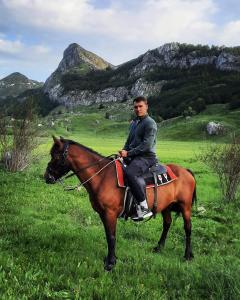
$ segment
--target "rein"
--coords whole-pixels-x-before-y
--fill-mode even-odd
[[[105,159],[114,158],[114,159],[107,163],[107,164],[85,181],[74,186],[69,186],[63,187],[65,191],[75,190],[76,189],[79,191],[81,188],[83,186],[93,178],[103,171],[105,168],[114,162],[119,159],[116,154],[112,154],[110,155],[102,158],[96,162],[91,164],[72,173],[68,175],[63,178],[58,179],[56,182],[62,185],[64,184],[64,180],[76,175],[80,172],[98,164]],[[63,157],[64,161],[66,159],[68,152],[68,147],[69,145],[67,144],[64,150]]]
[[[68,186],[64,187],[64,190],[67,191],[73,190],[77,189],[77,191],[80,191],[81,187],[92,179],[100,173],[107,167],[111,164],[115,162],[115,161],[119,159],[117,158],[109,162],[103,167],[98,171],[95,173],[89,178],[85,181],[74,186]],[[74,173],[69,175],[73,176],[74,175],[76,175],[76,173]],[[64,177],[66,178],[68,178],[71,176],[66,176],[68,177]],[[62,184],[63,184],[63,182],[59,182]],[[88,167],[84,168],[85,169]],[[77,174],[78,172],[79,172],[78,170]]]
[[[114,156],[114,158],[118,155],[114,154],[111,154],[111,155],[104,157],[96,162],[89,165],[85,167],[78,170],[77,171],[70,174],[63,178],[63,179],[67,179],[78,174],[80,172],[89,168],[98,164],[102,161],[109,158],[113,158]]]

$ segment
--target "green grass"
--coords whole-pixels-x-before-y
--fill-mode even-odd
[[[192,221],[192,241],[195,258],[190,263],[183,260],[185,238],[182,217],[174,219],[164,250],[161,254],[152,254],[152,249],[157,243],[162,227],[161,215],[149,222],[137,224],[130,221],[119,221],[117,229],[117,265],[111,273],[103,271],[103,259],[106,254],[107,248],[103,227],[99,218],[92,208],[85,190],[64,192],[61,185],[46,185],[41,177],[49,160],[49,151],[52,143],[50,130],[49,137],[41,138],[41,143],[35,151],[37,158],[30,168],[20,173],[12,174],[0,171],[1,198],[0,203],[0,299],[127,299],[240,299],[240,273],[239,204],[223,205],[216,176],[196,159],[195,154],[200,151],[203,144],[202,140],[174,141],[163,139],[160,132],[158,139],[157,153],[161,162],[175,162],[193,170],[197,176],[198,206],[204,206],[206,212],[201,215],[194,206]],[[106,155],[117,152],[122,146],[125,140],[128,124],[111,121],[98,114],[73,116],[72,124],[73,130],[65,132],[68,136]],[[66,184],[78,183],[76,178],[71,178]],[[98,127],[92,125],[96,118],[101,122]],[[65,130],[60,127],[55,131],[56,135]],[[180,125],[177,132],[183,132]],[[173,132],[171,128],[166,129]]]

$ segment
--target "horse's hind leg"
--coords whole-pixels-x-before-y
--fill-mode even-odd
[[[191,260],[194,256],[192,252],[191,241],[191,210],[189,209],[183,209],[183,213],[182,211],[184,222],[184,228],[186,236],[186,245],[184,258],[187,260]]]
[[[171,210],[168,208],[162,211],[163,223],[163,230],[159,241],[157,246],[152,250],[155,252],[160,252],[163,248],[165,244],[165,242],[169,229],[171,225],[172,220],[171,215]]]

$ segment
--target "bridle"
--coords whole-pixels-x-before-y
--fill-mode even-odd
[[[49,175],[54,182],[64,185],[64,180],[77,175],[82,171],[87,169],[100,163],[102,161],[110,158],[113,159],[109,162],[98,171],[85,181],[82,183],[77,184],[79,185],[73,186],[67,186],[62,188],[67,191],[76,189],[78,190],[88,182],[94,177],[98,175],[104,169],[109,165],[116,161],[120,159],[117,154],[111,154],[111,155],[104,157],[95,162],[72,173],[66,176],[65,175],[70,171],[68,171],[64,174],[59,179],[55,180],[54,176],[53,176],[49,174]],[[63,151],[60,165],[64,167],[66,164],[67,157],[70,143],[67,140],[65,143],[64,141]],[[53,169],[52,168],[48,166],[48,170],[50,171]]]
[[[69,142],[65,142],[67,143],[64,143],[63,151],[60,164],[61,167],[65,167],[66,165],[66,160],[68,153],[69,146]],[[50,173],[54,171],[52,167],[48,165],[47,169]],[[49,174],[49,178],[50,176],[51,178],[55,183],[56,181],[57,183],[58,179],[56,180],[53,175]],[[62,175],[62,176],[66,175],[69,171],[66,172],[66,173]]]

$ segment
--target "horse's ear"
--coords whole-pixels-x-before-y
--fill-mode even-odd
[[[62,144],[61,143],[59,139],[57,139],[53,134],[52,136],[54,143],[60,147],[61,147]]]
[[[60,141],[65,142],[65,141],[64,137],[60,136]]]

